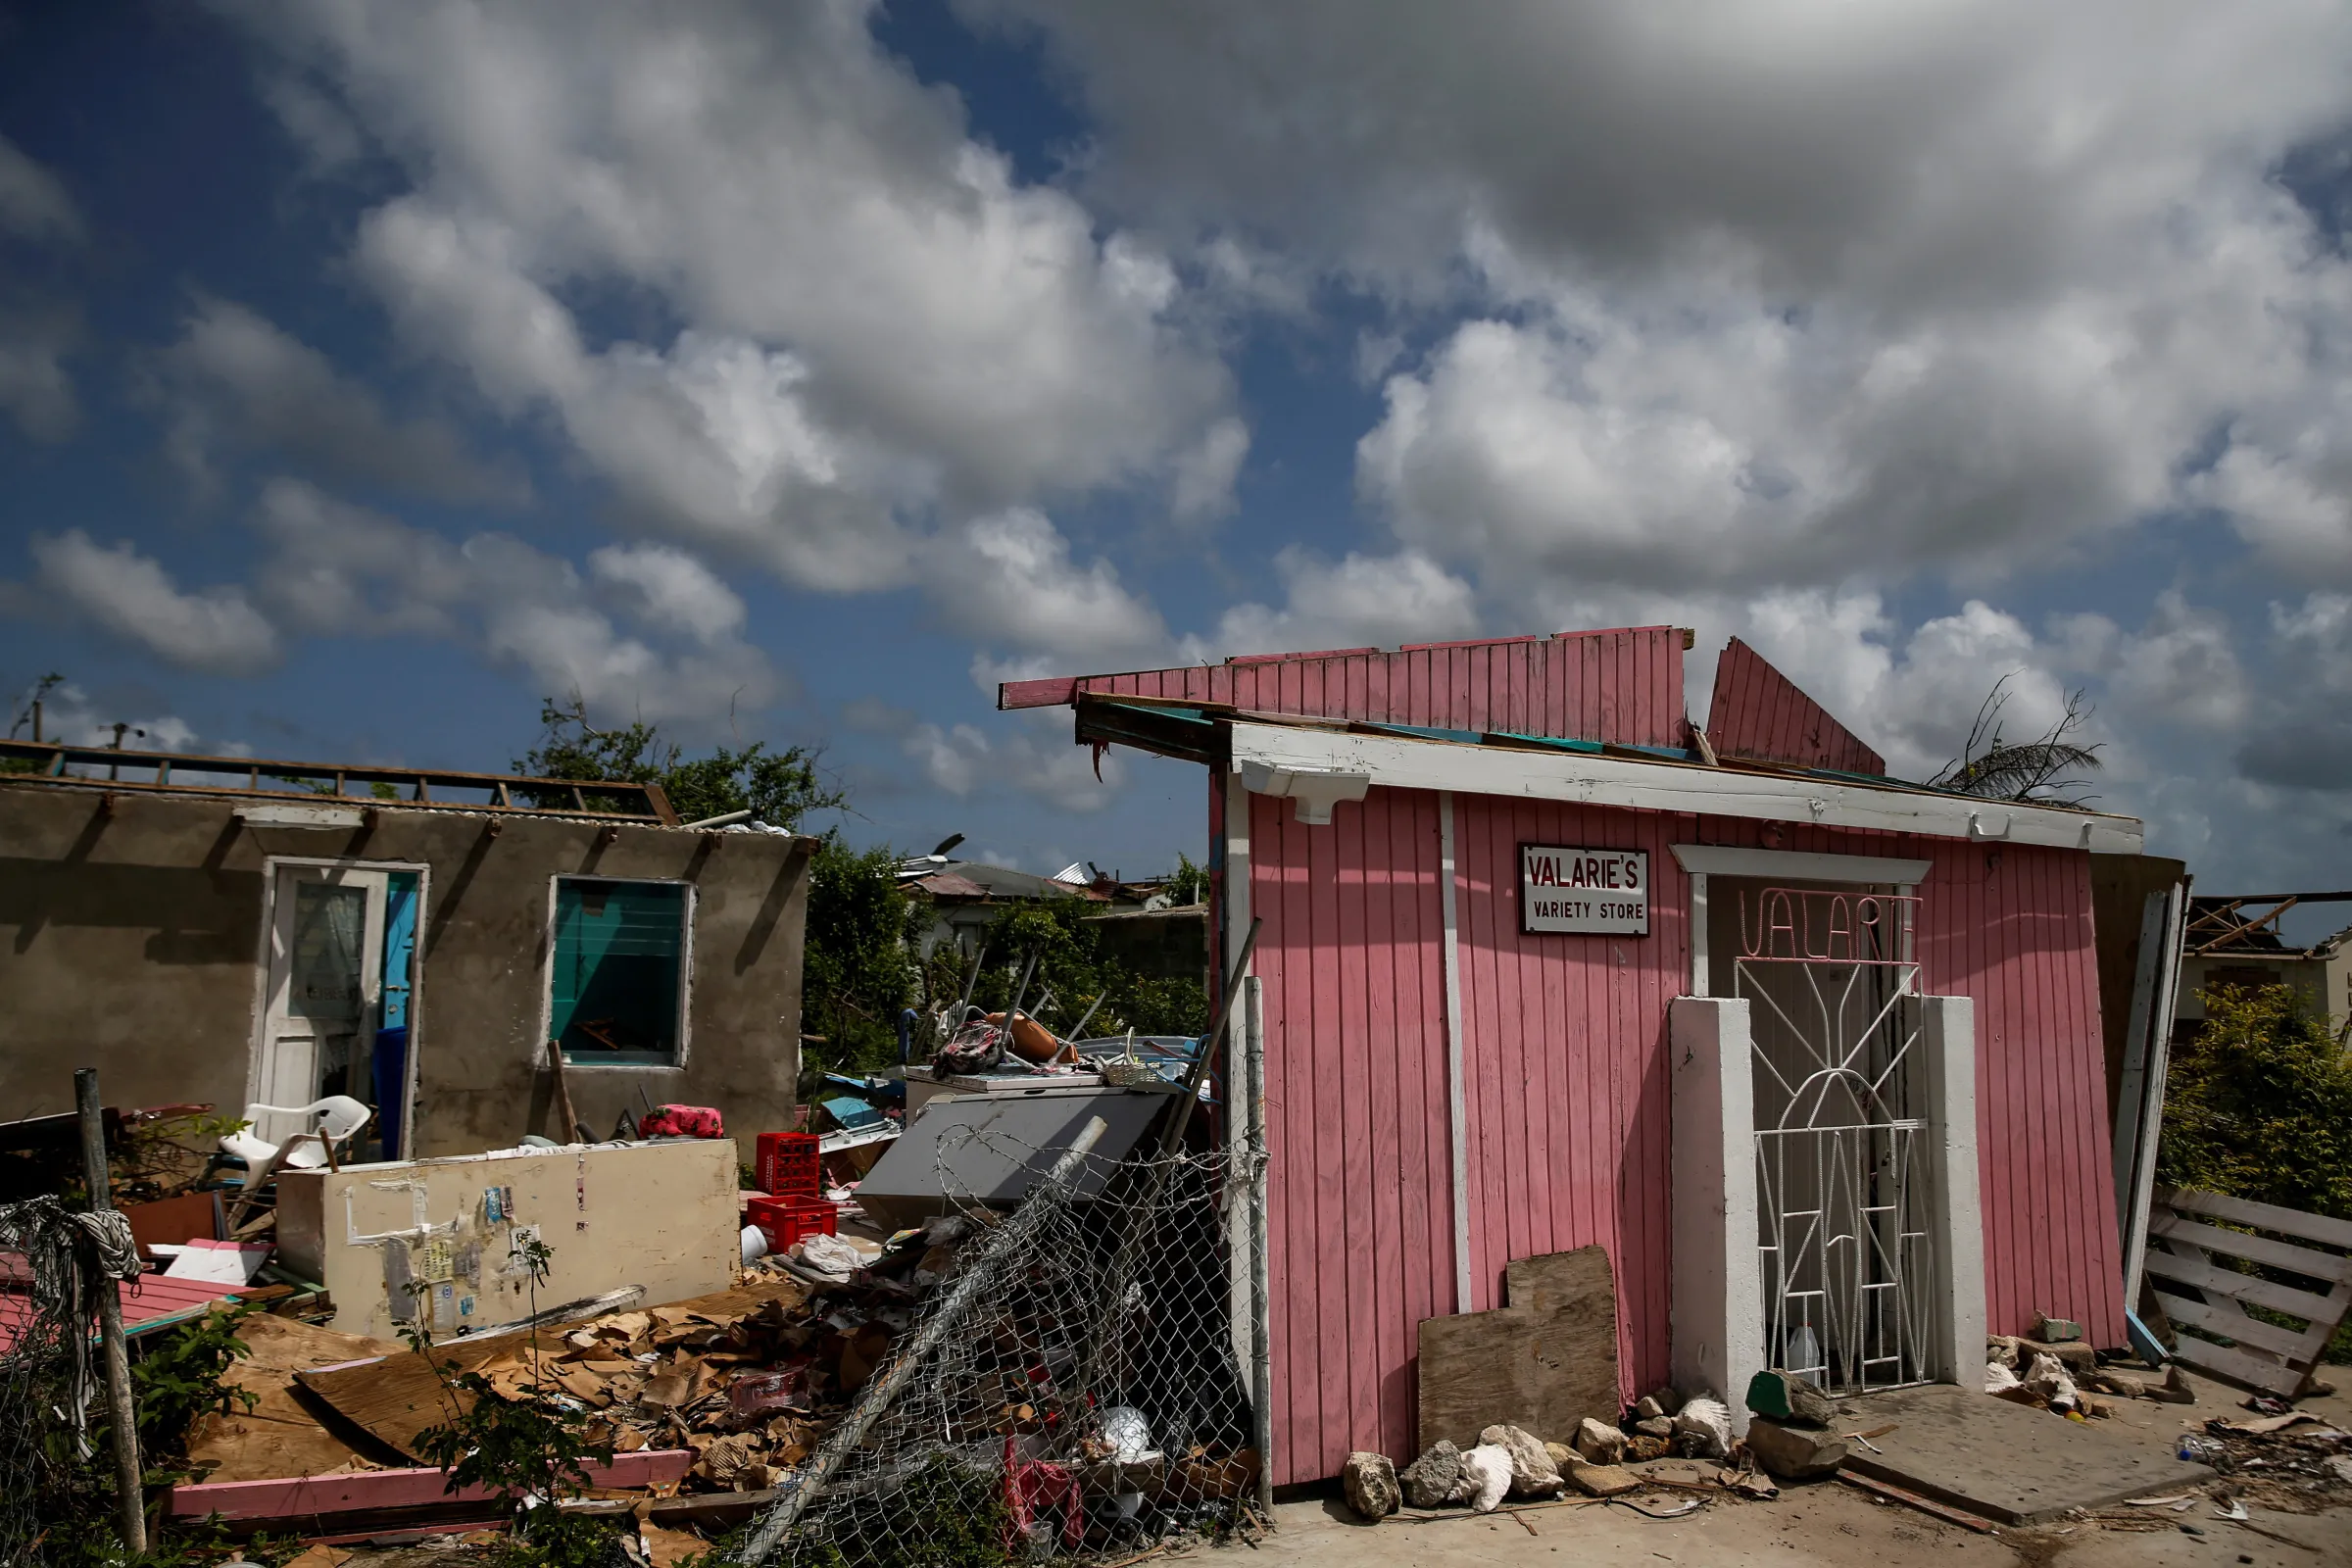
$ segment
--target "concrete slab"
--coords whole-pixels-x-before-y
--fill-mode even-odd
[[[2117,1429],[2113,1422],[2077,1422],[1949,1385],[1936,1385],[1855,1397],[1848,1430],[1866,1431],[1892,1423],[1896,1430],[1873,1439],[1880,1455],[1854,1445],[1845,1467],[2006,1525],[2044,1523],[2076,1508],[2094,1508],[2132,1497],[2203,1485],[2214,1478],[2209,1467],[2179,1460],[2142,1432]]]

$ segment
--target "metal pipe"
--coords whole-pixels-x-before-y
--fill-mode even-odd
[[[1218,1012],[1210,1030],[1201,1037],[1185,1089],[1184,1100],[1170,1119],[1159,1152],[1162,1160],[1177,1152],[1214,1054],[1214,1048],[1224,1034],[1239,999],[1241,980],[1246,973],[1263,919],[1253,917],[1245,942],[1228,974]]]
[[[97,1303],[112,1416],[112,1438],[116,1457],[120,1528],[126,1550],[135,1555],[147,1550],[140,1454],[119,1286],[111,1276],[98,1281]],[[75,1071],[75,1093],[90,1211],[97,1214],[113,1209],[97,1068],[82,1068]]]
[[[682,830],[714,829],[749,820],[757,813],[752,809],[746,808],[678,824]]]
[[[1249,1201],[1249,1233],[1251,1252],[1250,1274],[1252,1363],[1251,1371],[1253,1439],[1259,1455],[1257,1496],[1259,1509],[1268,1522],[1273,1520],[1272,1372],[1270,1342],[1270,1267],[1268,1245],[1266,1110],[1262,979],[1252,974],[1244,983],[1249,991],[1243,1024],[1244,1093],[1249,1108],[1251,1172]]]
[[[858,1448],[873,1426],[949,1332],[959,1327],[967,1305],[998,1283],[997,1270],[984,1262],[964,1273],[907,1347],[869,1387],[844,1424],[798,1476],[792,1490],[751,1536],[741,1561],[755,1565],[765,1562],[827,1482],[844,1455]],[[1014,1255],[1049,1206],[1039,1200],[1041,1189],[1034,1189],[1020,1209],[992,1233],[996,1244],[990,1260]],[[1054,1186],[1066,1182],[1107,1130],[1104,1119],[1093,1116],[1050,1170],[1043,1185]]]

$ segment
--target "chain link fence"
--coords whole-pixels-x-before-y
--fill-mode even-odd
[[[797,1475],[796,1488],[754,1527],[739,1556],[744,1563],[816,1567],[1120,1561],[1183,1538],[1219,1539],[1251,1523],[1259,1480],[1248,1368],[1237,1355],[1233,1253],[1227,1225],[1262,1173],[1248,1156],[1225,1152],[1112,1161],[1067,1152],[1007,1217],[990,1213],[962,1193],[958,1214],[931,1223],[934,1240],[962,1239],[955,1260],[916,1305],[895,1355],[867,1382],[856,1405]],[[1045,1156],[1001,1135],[972,1135],[992,1152],[1024,1164]],[[951,1149],[941,1149],[942,1184],[950,1182]],[[1098,1196],[1086,1198],[1093,1174],[1107,1171]]]
[[[113,1507],[113,1493],[100,1464],[93,1463],[90,1425],[105,1377],[92,1340],[98,1291],[115,1288],[88,1215],[73,1212],[52,1197],[0,1205],[0,1568],[43,1562],[43,1534],[55,1521],[82,1516],[104,1519]]]

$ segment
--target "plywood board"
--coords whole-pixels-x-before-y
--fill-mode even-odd
[[[2116,1422],[2080,1423],[1951,1385],[1934,1385],[1852,1398],[1860,1413],[1848,1419],[1852,1430],[1889,1429],[1873,1437],[1878,1454],[1854,1445],[1843,1467],[2005,1525],[2040,1524],[2076,1508],[2096,1508],[2130,1497],[2201,1486],[2213,1480],[2211,1468],[2177,1459],[2160,1438]]]
[[[189,1435],[189,1459],[205,1468],[206,1482],[225,1483],[323,1474],[387,1457],[379,1451],[367,1452],[324,1425],[297,1391],[296,1372],[367,1357],[406,1352],[398,1344],[342,1334],[288,1318],[258,1314],[243,1321],[236,1332],[252,1352],[236,1361],[223,1376],[224,1388],[251,1395],[256,1401],[250,1409],[232,1401],[228,1413],[209,1416]]]
[[[1518,1425],[1547,1441],[1566,1442],[1580,1420],[1588,1416],[1614,1423],[1624,1406],[1619,1385],[1614,1282],[1605,1250],[1595,1247],[1512,1262],[1505,1270],[1509,1306],[1492,1311],[1427,1319],[1419,1324],[1417,1439],[1422,1450],[1442,1437],[1466,1446],[1489,1424]]]

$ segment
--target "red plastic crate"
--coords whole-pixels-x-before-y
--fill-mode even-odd
[[[777,1197],[815,1199],[822,1193],[818,1135],[795,1132],[762,1132],[757,1136],[754,1172],[756,1185],[763,1192]]]
[[[745,1201],[749,1220],[762,1231],[772,1251],[780,1251],[813,1235],[838,1235],[838,1204],[820,1200],[752,1196]]]

